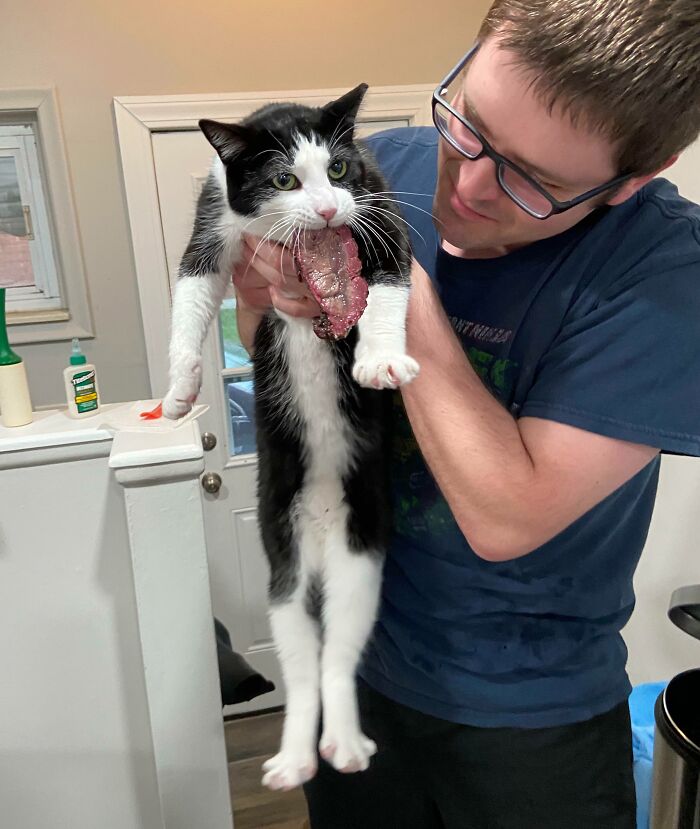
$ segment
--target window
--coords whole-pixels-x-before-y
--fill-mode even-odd
[[[56,92],[50,88],[1,88],[0,93],[0,286],[7,287],[7,320],[13,345],[90,338],[94,335],[88,300],[84,266]]]
[[[44,185],[42,179],[35,127],[31,124],[0,125],[0,287],[6,287],[8,312],[21,311],[49,310],[63,307]]]

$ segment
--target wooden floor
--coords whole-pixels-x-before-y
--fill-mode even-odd
[[[233,807],[235,829],[308,829],[306,804],[301,789],[285,792],[271,792],[261,786],[262,762],[277,753],[282,725],[282,712],[257,715],[225,722],[225,731],[229,773],[229,782]]]

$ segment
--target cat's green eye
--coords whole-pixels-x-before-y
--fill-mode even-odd
[[[297,177],[290,173],[283,172],[275,176],[272,180],[272,184],[278,189],[284,191],[289,191],[297,188],[299,183]]]
[[[340,180],[346,175],[348,168],[347,163],[343,160],[336,160],[328,167],[328,174],[331,179],[336,180]]]

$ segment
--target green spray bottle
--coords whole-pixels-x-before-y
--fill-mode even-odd
[[[0,287],[0,420],[3,426],[10,427],[22,426],[32,422],[32,407],[29,392],[25,367],[23,361],[10,347],[8,338],[6,321],[5,300],[6,289]]]

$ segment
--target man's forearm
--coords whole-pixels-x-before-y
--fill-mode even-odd
[[[517,422],[487,390],[471,366],[424,272],[415,273],[407,329],[407,351],[422,366],[419,377],[401,390],[405,405],[417,441],[463,533],[476,551],[488,558],[508,558],[528,552],[528,540],[534,500],[541,497],[541,487],[535,487],[535,467],[521,436]]]

